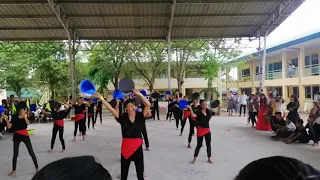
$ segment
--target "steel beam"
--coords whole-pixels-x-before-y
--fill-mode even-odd
[[[172,56],[171,51],[171,36],[173,24],[177,0],[173,0],[173,4],[171,6],[171,11],[170,18],[168,26],[167,41],[167,51],[168,59],[167,68],[168,84],[168,90],[171,90],[171,60]]]
[[[279,25],[275,25],[275,23],[279,18],[285,14],[286,16],[285,12],[288,8],[289,7],[294,3],[300,2],[301,4],[305,1],[303,0],[283,0],[285,1],[280,1],[280,3],[279,5],[262,25],[255,31],[253,35],[254,37],[258,37],[259,33],[261,35],[267,35],[267,36],[269,35],[265,33],[268,32],[269,32],[270,28],[277,26],[276,27],[280,26]]]

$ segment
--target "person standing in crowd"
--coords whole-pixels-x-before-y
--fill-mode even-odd
[[[229,92],[228,100],[228,104],[227,111],[229,112],[229,116],[232,116],[233,111],[235,104],[235,99],[234,101],[235,98],[232,91]]]
[[[152,98],[153,104],[153,110],[152,117],[154,121],[155,119],[156,113],[157,115],[157,119],[160,120],[159,115],[159,102],[158,98]]]
[[[301,119],[298,112],[298,109],[300,105],[298,99],[296,95],[291,95],[290,99],[290,103],[287,106],[287,110],[289,110],[289,112],[286,118],[288,120],[293,122],[294,124],[296,120]]]
[[[268,106],[268,101],[265,95],[263,94],[261,94],[260,97],[260,106],[258,116],[258,121],[256,127],[257,130],[270,131],[271,129],[270,121],[269,123],[267,118]]]
[[[102,104],[101,100],[98,100],[96,108],[95,117],[95,122],[96,124],[98,115],[99,113],[100,123],[102,126]],[[121,108],[120,106],[119,109]]]
[[[198,112],[200,107],[199,106],[198,99],[194,99],[192,104],[191,106],[193,114],[195,115],[192,115],[192,113],[189,117],[189,121],[190,127],[188,138],[188,148],[191,148],[191,144],[190,146],[192,139],[193,134],[194,136],[194,128],[196,127],[196,123],[193,121],[196,121],[196,116],[193,116],[196,115]]]
[[[257,124],[256,120],[257,112],[255,108],[253,98],[254,98],[254,94],[251,94],[250,98],[249,96],[248,105],[248,109],[249,113],[248,122],[247,124],[249,125],[251,120],[252,126],[253,129],[256,124]]]
[[[195,115],[190,106],[188,106],[193,116],[196,116],[196,120],[195,122],[197,126],[197,145],[195,149],[194,156],[192,163],[195,164],[197,158],[201,148],[203,144],[203,140],[204,138],[206,142],[207,152],[208,161],[209,163],[213,163],[213,161],[211,159],[211,133],[209,123],[211,118],[215,113],[211,111],[211,110],[207,108],[207,101],[203,100],[200,100],[200,104],[198,113],[196,114]]]
[[[242,108],[243,110],[243,115],[245,116],[246,115],[246,111],[247,99],[248,98],[246,94],[245,93],[244,91],[240,97],[240,103],[239,101],[240,105],[240,112],[239,116],[241,116],[242,112]]]
[[[77,104],[73,105],[73,108],[75,112],[74,122],[75,121],[74,137],[73,142],[76,141],[76,138],[78,127],[80,131],[82,136],[83,136],[83,141],[85,141],[85,134],[86,136],[85,127],[85,117],[84,113],[83,113],[86,108],[85,103],[84,105],[81,97],[77,99]]]
[[[2,138],[2,133],[3,135],[6,131],[7,124],[6,122],[8,121],[8,117],[9,116],[5,115],[5,112],[1,112],[0,117],[0,141]]]
[[[166,97],[168,98],[166,100],[168,104],[167,114],[166,117],[166,121],[169,119],[171,123],[172,117],[172,108],[173,107],[169,106],[173,100],[172,95],[170,95]]]
[[[88,129],[90,129],[90,122],[92,122],[92,128],[95,129],[94,127],[95,123],[94,116],[94,110],[95,104],[93,102],[92,98],[89,99],[88,108],[88,116],[87,114],[88,118]]]
[[[32,146],[27,129],[27,127],[30,123],[28,119],[26,114],[27,110],[27,106],[26,106],[25,102],[19,102],[16,108],[17,114],[13,115],[12,118],[11,122],[7,121],[6,120],[7,126],[7,127],[11,129],[13,132],[13,155],[12,164],[13,162],[12,172],[8,174],[10,175],[8,176],[15,176],[17,161],[17,160],[19,153],[19,147],[21,142],[23,142],[26,146],[29,153],[32,159],[36,169],[37,172],[38,170],[38,164],[37,159],[33,150]]]
[[[144,107],[145,105],[143,112],[140,113],[136,111],[137,107],[134,100],[130,99],[125,102],[126,113],[121,114],[106,101],[104,100],[100,94],[96,93],[95,92],[94,96],[100,99],[104,105],[114,116],[116,120],[120,123],[121,127],[123,140],[122,139],[121,158],[121,180],[127,180],[128,176],[129,169],[131,161],[134,161],[136,168],[137,180],[144,180],[144,159],[142,147],[142,125],[145,119],[150,113],[150,107],[151,105],[147,98],[142,95],[138,90],[132,90],[135,95],[140,97],[143,101]]]

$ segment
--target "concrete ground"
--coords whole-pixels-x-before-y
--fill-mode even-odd
[[[186,179],[191,180],[205,180],[210,179],[229,180],[234,178],[240,169],[250,162],[259,158],[278,155],[293,157],[308,163],[319,169],[320,169],[320,149],[314,148],[309,145],[294,144],[288,145],[281,142],[274,142],[269,139],[271,132],[264,132],[258,131],[246,125],[246,118],[237,116],[229,117],[224,115],[219,117],[213,117],[211,121],[212,139],[212,155],[215,162],[213,165],[206,162],[206,151],[205,147],[201,149],[197,164],[190,164],[193,157],[194,149],[196,145],[196,139],[193,138],[192,145],[192,149],[187,149],[187,137],[189,130],[189,126],[187,122],[183,136],[179,136],[179,131],[175,129],[175,121],[168,122],[163,120],[165,116],[161,116],[162,120],[148,120],[146,124],[152,151],[149,152],[145,151],[145,172],[148,180],[182,180]],[[87,155],[92,155],[98,158],[104,167],[109,170],[114,179],[120,174],[120,152],[121,136],[119,124],[108,115],[104,113],[103,127],[98,123],[95,130],[89,130],[87,140],[82,142],[80,136],[77,142],[71,142],[73,135],[73,122],[66,122],[65,133],[65,137],[67,149],[64,153],[59,153],[61,147],[60,142],[57,137],[55,149],[54,153],[47,153],[50,143],[52,124],[33,124],[28,127],[36,129],[34,135],[30,135],[36,155],[38,159],[40,168],[51,162],[61,158],[67,157]],[[12,159],[12,136],[6,135],[0,143],[0,180],[26,180],[31,179],[34,174],[34,167],[31,159],[24,145],[20,145],[20,155],[17,167],[17,176],[14,178],[6,176],[11,169]],[[136,180],[134,163],[132,163],[129,175],[129,180]]]

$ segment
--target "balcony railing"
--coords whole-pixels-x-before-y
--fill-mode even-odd
[[[250,75],[243,75],[242,77],[241,75],[240,81],[243,82],[247,82],[252,80]]]
[[[318,76],[320,73],[320,66],[318,65],[307,65],[309,66],[305,66],[304,71],[304,76]]]
[[[278,70],[272,71],[268,71],[266,75],[266,80],[281,79],[282,79],[282,69]]]
[[[290,67],[292,68],[288,68],[287,71],[286,76],[287,78],[291,78],[298,77],[299,74],[297,73],[299,72],[298,69],[300,68],[296,67]]]

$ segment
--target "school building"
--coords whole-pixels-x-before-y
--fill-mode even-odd
[[[275,90],[287,101],[289,101],[289,97],[293,94],[298,95],[301,107],[300,111],[309,111],[313,106],[312,102],[314,95],[320,92],[320,75],[319,77],[320,69],[319,65],[320,43],[320,31],[314,32],[301,36],[280,44],[267,48],[267,52],[265,72],[265,78],[263,92],[267,92],[268,90],[275,91]],[[257,53],[246,56],[251,60],[247,60],[245,64],[238,71],[238,81],[234,82],[227,82],[227,88],[234,88],[238,89],[238,92],[244,91],[248,94],[257,92],[259,84],[259,66]]]

